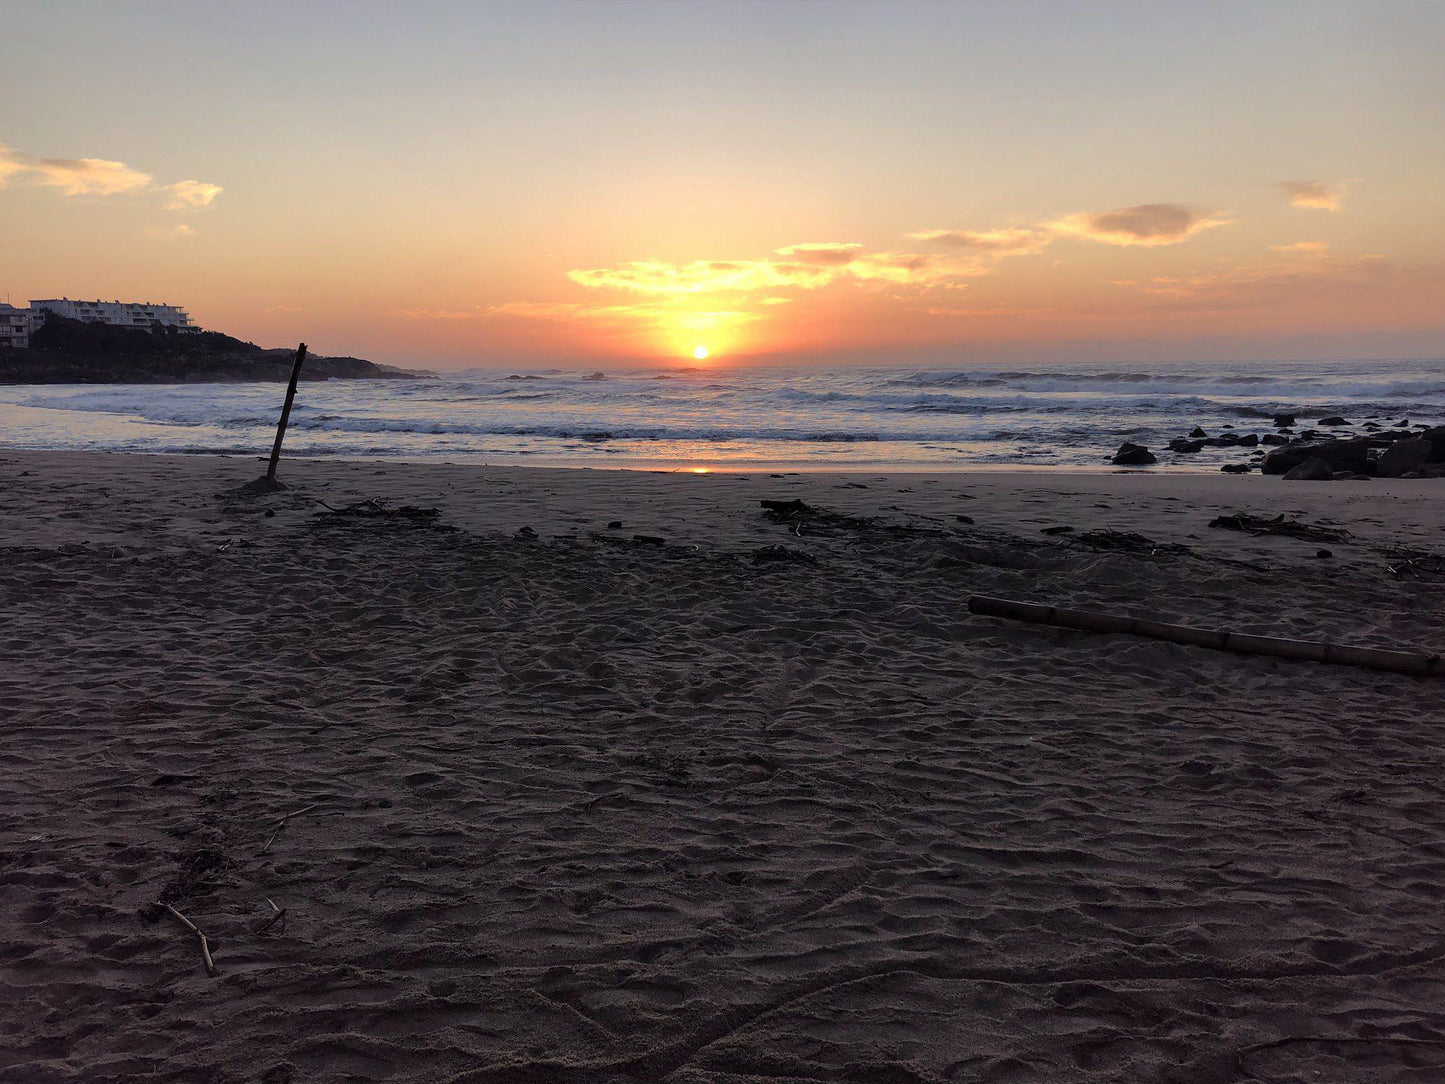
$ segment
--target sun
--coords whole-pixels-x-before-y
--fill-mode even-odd
[[[707,347],[703,345],[697,345],[692,352],[694,358],[699,361],[705,361],[709,356],[709,351]]]

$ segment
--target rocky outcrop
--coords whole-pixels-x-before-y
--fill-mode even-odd
[[[50,316],[32,337],[29,349],[0,349],[0,384],[125,384],[289,381],[294,356],[294,349],[267,349],[217,332],[177,333],[173,329],[145,330],[87,323]],[[428,375],[373,363],[360,358],[308,355],[301,374],[302,380],[412,378]]]

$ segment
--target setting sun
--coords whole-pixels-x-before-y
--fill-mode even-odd
[[[692,352],[695,359],[701,361],[706,360],[709,356],[709,350],[704,345],[697,345]]]

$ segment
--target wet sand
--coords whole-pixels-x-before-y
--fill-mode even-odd
[[[1445,626],[1445,574],[1397,549],[1441,551],[1442,482],[1285,483],[1276,478],[1129,474],[705,475],[311,461],[285,463],[289,491],[260,499],[217,497],[260,472],[253,460],[2,451],[0,826],[0,1079],[8,1081],[999,1081],[1424,1081],[1445,1079],[1444,682],[975,618],[964,607],[974,592],[1272,634],[1438,652]],[[1292,517],[1350,532],[1330,544],[1209,529],[1216,514]],[[759,499],[797,499],[867,522],[793,526],[763,517]],[[325,516],[317,498],[337,508],[366,498],[441,509],[436,519]],[[1162,545],[1120,550],[1078,540],[1088,530],[1134,532]],[[170,904],[207,934],[218,973],[207,975],[195,936],[155,902]]]

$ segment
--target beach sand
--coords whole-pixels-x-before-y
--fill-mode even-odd
[[[1445,627],[1445,575],[1429,560],[1407,567],[1392,547],[1441,548],[1445,482],[1285,483],[1276,478],[1147,474],[703,475],[313,461],[285,462],[286,492],[252,500],[217,496],[260,473],[256,460],[0,451],[4,669],[0,676],[0,1079],[7,1081],[670,1081],[969,1081],[1445,1081],[1445,682],[976,618],[964,606],[975,592],[1215,627],[1438,652]],[[1285,515],[1350,531],[1320,559],[1321,543],[1208,528],[1216,514]],[[760,498],[790,499],[881,522],[795,529],[762,516]],[[322,507],[370,498],[441,509],[436,520],[321,516]],[[1190,548],[1094,549],[1076,536],[1097,528]],[[170,904],[207,934],[218,973],[207,975],[196,937],[155,902]]]

